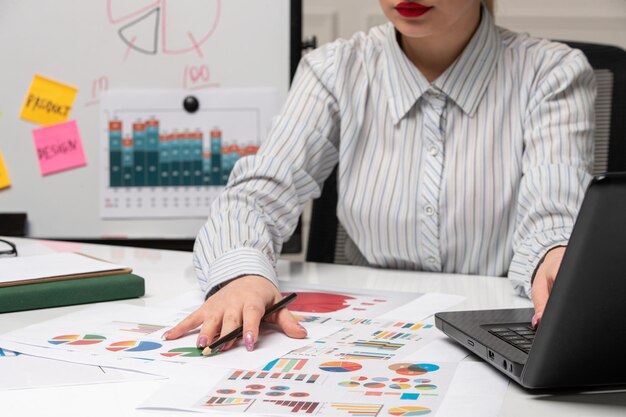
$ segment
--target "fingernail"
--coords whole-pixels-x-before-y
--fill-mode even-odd
[[[166,339],[167,341],[167,338],[170,332],[170,330],[169,330],[165,332],[164,332],[161,337],[161,339],[165,341]]]
[[[306,334],[308,334],[307,330],[302,325],[298,323],[298,327]]]
[[[244,337],[244,341],[245,347],[247,351],[253,351],[254,349],[254,340],[252,331],[247,331]]]
[[[532,318],[531,323],[531,324],[533,328],[536,328],[538,323],[538,315],[536,312]]]
[[[197,342],[197,347],[202,349],[206,347],[207,345],[208,340],[207,336],[203,335],[202,335],[198,337]]]

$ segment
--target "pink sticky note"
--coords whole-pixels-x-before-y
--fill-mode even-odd
[[[42,175],[46,175],[61,171],[86,165],[86,161],[76,120],[70,121],[43,128],[33,129],[33,135],[39,164]]]

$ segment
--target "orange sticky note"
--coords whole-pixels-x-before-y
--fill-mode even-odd
[[[61,171],[86,165],[86,161],[76,120],[67,122],[48,127],[45,127],[33,130],[34,141],[40,168],[42,175],[46,175]]]
[[[42,125],[47,126],[65,121],[69,118],[77,92],[77,88],[37,75],[35,75],[25,99],[20,115],[20,118]]]
[[[8,188],[11,184],[10,178],[8,174],[8,172],[5,165],[2,153],[0,151],[0,189]]]

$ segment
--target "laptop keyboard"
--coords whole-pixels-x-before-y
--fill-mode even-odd
[[[499,338],[525,352],[528,353],[534,340],[536,331],[531,325],[518,325],[520,324],[507,327],[502,326],[490,328],[488,332]]]

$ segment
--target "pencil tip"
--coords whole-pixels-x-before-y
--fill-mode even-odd
[[[221,351],[221,346],[216,347],[218,348],[212,349],[208,346],[204,348],[202,352],[202,355],[207,357],[209,356],[213,356],[217,354]]]

